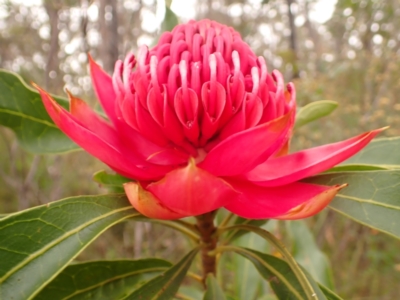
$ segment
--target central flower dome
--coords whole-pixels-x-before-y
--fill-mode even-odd
[[[179,25],[171,32],[166,32],[161,36],[157,46],[150,50],[145,46],[141,47],[136,58],[132,53],[122,61],[116,63],[113,79],[113,85],[118,99],[116,109],[116,115],[145,137],[160,146],[178,146],[183,150],[196,156],[196,148],[203,148],[208,151],[221,141],[234,134],[285,115],[296,104],[293,84],[288,85],[288,92],[284,92],[284,84],[281,74],[276,71],[269,75],[265,61],[262,57],[257,57],[234,29],[210,20],[203,20],[198,22],[192,21],[186,24]]]

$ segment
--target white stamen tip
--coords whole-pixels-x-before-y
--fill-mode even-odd
[[[157,57],[153,55],[152,57],[151,55],[150,62],[150,71],[151,77],[154,81],[154,79],[157,80],[157,69],[158,61]]]
[[[253,83],[253,87],[252,92],[253,94],[257,94],[258,93],[259,85],[259,72],[257,67],[253,67],[251,70],[252,79]]]
[[[143,67],[145,64],[148,53],[148,49],[147,46],[144,45],[140,47],[138,53],[138,63],[139,67]]]
[[[209,57],[209,61],[210,71],[211,78],[215,78],[216,74],[217,63],[216,59],[215,54],[211,54]]]
[[[265,60],[262,56],[260,56],[258,57],[258,61],[261,71],[261,80],[264,81],[265,81],[267,76],[267,72],[268,72]]]
[[[185,87],[187,87],[187,62],[185,60],[181,60],[179,64],[179,70],[181,77],[182,86]]]
[[[232,52],[232,60],[234,67],[235,73],[239,72],[240,70],[240,58],[238,53],[236,50]]]

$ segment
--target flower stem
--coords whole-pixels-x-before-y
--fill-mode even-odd
[[[217,237],[213,234],[216,232],[216,228],[214,224],[214,218],[216,210],[196,217],[197,221],[196,225],[200,233],[200,238],[203,245],[201,252],[201,257],[203,273],[203,282],[204,284],[208,273],[212,273],[212,274],[216,275],[216,256],[212,255],[210,257],[209,252],[215,250],[217,243]]]
[[[235,215],[233,213],[229,212],[228,214],[218,226],[221,227],[225,227]]]

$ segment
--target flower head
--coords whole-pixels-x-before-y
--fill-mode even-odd
[[[108,118],[108,122],[96,114],[82,100],[70,95],[70,112],[60,107],[46,92],[39,88],[45,107],[56,124],[73,140],[87,151],[107,164],[118,173],[137,181],[125,185],[125,191],[133,206],[147,217],[170,219],[202,214],[223,207],[243,217],[289,219],[305,218],[318,212],[330,202],[342,186],[322,186],[299,182],[303,178],[317,174],[343,161],[364,147],[380,130],[371,131],[345,141],[289,154],[287,150],[295,119],[295,88],[290,82],[285,89],[282,75],[277,71],[269,73],[264,59],[255,55],[234,29],[209,20],[178,25],[173,31],[164,33],[155,48],[140,47],[137,56],[128,53],[124,61],[117,61],[113,77],[108,76],[91,58],[90,66],[94,89]]]

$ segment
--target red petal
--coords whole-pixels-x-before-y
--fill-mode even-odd
[[[156,164],[163,165],[180,165],[184,164],[188,161],[190,156],[186,153],[175,148],[167,148],[165,149],[160,151],[152,154],[153,155],[148,156],[146,160],[149,162]]]
[[[278,186],[288,184],[319,173],[324,171],[347,159],[359,151],[369,143],[384,128],[368,132],[362,134],[344,141],[312,148],[288,155],[268,160],[263,163],[245,175],[248,180],[262,186]]]
[[[230,182],[234,188],[242,194],[231,201],[225,208],[238,215],[245,218],[258,219],[274,218],[275,219],[299,219],[308,217],[317,213],[327,206],[334,197],[338,191],[346,185],[339,186],[339,185],[331,187],[297,182],[283,186],[270,188],[258,186],[248,182]]]
[[[222,179],[215,176],[195,166],[194,161],[190,161],[187,167],[177,169],[169,173],[161,180],[155,183],[150,184],[145,188],[156,196],[163,205],[178,213],[192,216],[202,214],[219,208],[227,204],[233,198],[238,194],[227,182]]]
[[[171,167],[156,166],[149,163],[135,155],[123,155],[122,151],[127,152],[117,137],[113,138],[113,143],[109,143],[101,138],[102,134],[98,134],[93,132],[77,121],[75,117],[61,107],[57,102],[52,99],[50,95],[40,88],[36,86],[41,96],[46,109],[53,120],[60,129],[75,142],[92,155],[96,157],[114,169],[121,172],[125,176],[135,179],[141,179],[146,180],[157,179],[161,177],[167,172],[171,170]]]
[[[158,165],[176,165],[186,163],[189,157],[188,153],[182,149],[178,147],[163,147],[156,144],[147,139],[135,130],[131,128],[126,124],[122,122],[118,122],[116,125],[120,140],[124,141],[123,145],[127,148],[125,155],[136,155],[136,154],[144,160]],[[134,113],[133,109],[128,112]],[[125,107],[129,107],[129,105],[125,106]]]
[[[116,95],[113,86],[111,77],[94,61],[90,55],[88,55],[89,59],[90,66],[90,70],[93,86],[96,94],[105,112],[114,124],[117,118],[115,110],[115,103]]]
[[[239,110],[227,123],[222,129],[219,135],[219,139],[223,140],[236,133],[240,132],[244,130],[246,125],[246,119],[245,102],[243,101],[240,106]]]
[[[264,161],[277,150],[275,144],[281,140],[287,133],[290,127],[291,115],[295,112],[293,111],[283,116],[268,123],[263,124],[238,133],[229,137],[216,146],[209,152],[204,160],[198,166],[208,171],[217,176],[233,176],[241,174],[252,169],[260,163]]]
[[[151,109],[150,112],[153,116],[162,129],[165,136],[177,145],[178,145],[190,153],[196,154],[195,148],[187,141],[185,139],[184,132],[182,127],[174,111],[171,107],[167,98],[167,90],[166,86],[162,86],[163,92],[161,98],[157,100],[162,100],[162,105],[159,111],[162,115],[162,119],[159,115],[157,118],[158,113],[155,109],[155,107],[148,107]],[[154,105],[151,98],[148,98],[148,104]]]
[[[116,142],[116,138],[117,138],[115,130],[111,127],[109,123],[96,114],[84,101],[74,96],[67,91],[69,97],[70,103],[70,112],[83,126],[91,131],[96,133],[99,137],[108,143],[112,144]]]
[[[184,129],[184,133],[188,140],[197,145],[199,134],[198,113],[199,115],[199,103],[197,95],[193,89],[187,89],[179,88],[175,94],[174,105],[175,111],[179,120],[182,125]]]
[[[125,97],[121,104],[120,108],[123,119],[126,123],[127,124],[135,130],[138,131],[140,130],[137,122],[136,117],[135,108],[134,110],[135,104],[134,96],[133,94],[125,96]],[[121,124],[117,124],[117,126],[119,125]]]
[[[259,122],[262,116],[263,112],[263,105],[261,100],[258,96],[254,96],[250,93],[246,93],[246,98],[245,100],[246,104],[245,108],[246,112],[245,111],[246,117],[246,129],[251,128],[257,125]]]
[[[137,95],[136,94],[134,108],[136,116],[136,121],[139,128],[141,134],[149,140],[154,143],[161,146],[166,146],[169,141],[164,135],[163,131],[160,127],[152,117],[148,111],[148,110],[143,107]]]
[[[135,209],[144,215],[150,218],[168,220],[177,219],[182,218],[187,216],[185,215],[179,214],[163,206],[155,196],[149,192],[145,190],[138,184],[134,182],[130,182],[123,185],[127,196],[130,202]]]
[[[347,186],[349,184],[345,184],[341,185],[337,185],[333,186],[317,195],[305,202],[291,209],[286,213],[282,215],[275,217],[275,219],[286,220],[294,220],[306,218],[314,215],[318,213],[328,205],[334,198],[339,191]]]
[[[179,123],[178,118],[177,118],[175,113],[171,108],[167,100],[165,100],[164,105],[164,133],[175,143],[179,145],[182,145],[186,143],[182,127]]]
[[[201,90],[201,98],[204,109],[204,112],[201,124],[201,128],[202,136],[201,138],[202,142],[206,142],[208,139],[212,137],[217,130],[219,125],[219,121],[223,113],[226,101],[226,92],[224,86],[217,82],[209,82],[204,83]]]

